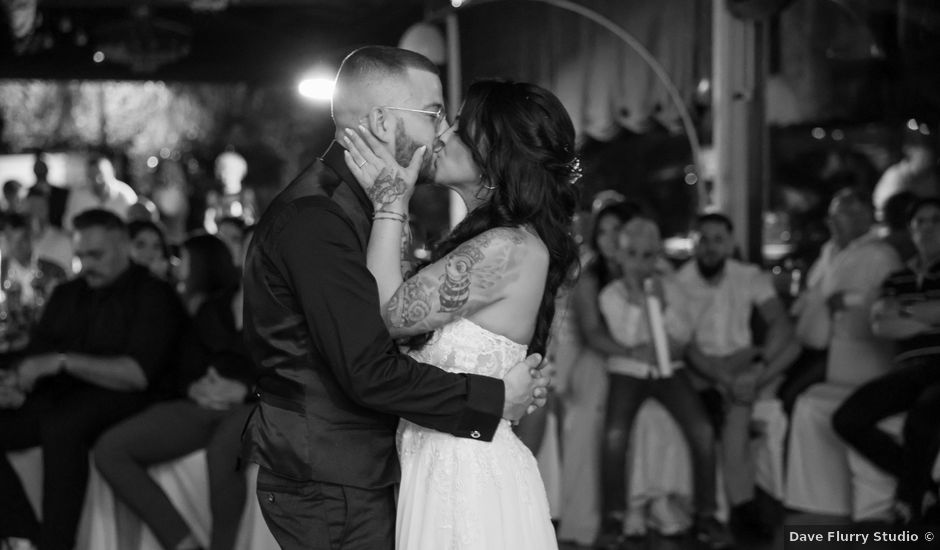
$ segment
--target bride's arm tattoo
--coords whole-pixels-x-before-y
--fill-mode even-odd
[[[375,180],[372,186],[367,189],[366,194],[375,206],[379,209],[394,202],[403,196],[407,190],[406,183],[400,175],[398,171],[393,169],[383,168]]]
[[[449,254],[404,282],[395,293],[383,312],[389,327],[411,334],[432,330],[458,317],[464,316],[483,306],[499,299],[507,285],[518,278],[520,265],[524,256],[523,239],[516,231],[508,229],[495,229],[480,235],[462,244]]]

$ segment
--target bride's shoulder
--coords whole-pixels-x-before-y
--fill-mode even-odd
[[[486,230],[473,239],[480,248],[502,249],[517,255],[543,257],[547,258],[548,254],[547,248],[541,239],[533,232],[524,227],[497,227]]]

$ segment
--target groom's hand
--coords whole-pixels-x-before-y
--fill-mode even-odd
[[[544,405],[548,394],[547,387],[551,378],[544,373],[539,368],[542,358],[540,354],[532,354],[523,361],[514,365],[504,378],[505,394],[503,417],[513,422],[517,421],[528,412]]]

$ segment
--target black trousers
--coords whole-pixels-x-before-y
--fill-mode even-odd
[[[275,539],[284,550],[395,550],[395,496],[393,487],[371,490],[315,481],[302,482],[282,477],[262,467],[258,472],[257,493],[263,516]]]
[[[237,468],[240,436],[252,406],[243,404],[222,411],[206,409],[189,400],[175,400],[156,404],[145,411],[117,425],[101,436],[95,448],[94,457],[98,470],[111,486],[117,496],[149,526],[164,548],[175,548],[190,532],[188,525],[158,484],[148,474],[147,467],[179,458],[199,449],[206,449],[212,529],[209,550],[229,550],[235,546],[245,501],[245,474]]]
[[[30,395],[20,409],[0,410],[0,518],[0,537],[21,537],[36,541],[41,550],[69,550],[73,548],[86,490],[89,465],[89,452],[97,437],[111,425],[142,409],[147,404],[143,394],[112,391],[83,384],[79,386],[45,386]],[[34,514],[19,478],[7,459],[5,452],[40,446],[43,452],[42,529]]]
[[[626,456],[631,430],[639,408],[648,397],[655,398],[670,412],[687,439],[692,456],[695,508],[698,515],[709,517],[716,512],[716,455],[715,434],[704,404],[693,387],[685,371],[678,371],[672,377],[661,379],[644,379],[611,373],[602,459],[603,510],[605,518],[626,511]]]
[[[921,497],[931,484],[930,472],[940,444],[940,357],[935,356],[915,359],[895,367],[892,371],[861,386],[835,411],[832,425],[841,438],[881,469],[899,479],[897,497],[919,509]],[[894,437],[878,428],[877,424],[884,419],[902,412],[908,412],[903,434],[904,444],[899,444]]]

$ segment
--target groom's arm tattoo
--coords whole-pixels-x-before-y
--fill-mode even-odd
[[[449,254],[402,284],[387,305],[384,313],[388,324],[391,328],[432,330],[475,308],[492,302],[508,283],[518,278],[518,271],[524,254],[521,250],[522,237],[512,230],[500,229],[488,232],[462,244]]]
[[[405,181],[399,174],[398,170],[383,168],[374,181],[373,185],[366,190],[366,194],[372,202],[378,209],[394,202],[402,197],[405,193],[407,189]]]

